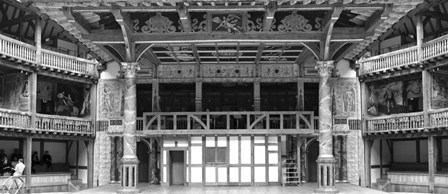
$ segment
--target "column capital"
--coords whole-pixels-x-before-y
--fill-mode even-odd
[[[317,64],[315,68],[316,69],[318,70],[320,76],[330,76],[334,67],[334,61],[316,61]]]
[[[139,62],[122,62],[121,65],[121,69],[124,74],[124,78],[135,78],[136,73],[139,69],[140,70]]]

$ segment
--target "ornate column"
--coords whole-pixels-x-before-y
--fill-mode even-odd
[[[136,133],[136,86],[135,77],[136,73],[139,69],[138,63],[122,63],[122,69],[124,73],[125,90],[124,93],[124,120],[123,143],[123,156],[121,161],[122,167],[122,171],[121,188],[117,193],[138,193],[137,185],[138,181],[138,165],[139,161],[136,155],[136,145],[137,145],[135,133]]]
[[[318,70],[319,74],[319,155],[317,160],[318,166],[318,188],[313,192],[318,193],[338,193],[334,185],[335,171],[335,160],[333,154],[332,129],[332,101],[330,87],[328,82],[334,68],[333,61],[317,61],[316,69]]]

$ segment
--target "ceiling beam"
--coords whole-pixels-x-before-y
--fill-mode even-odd
[[[252,42],[256,43],[261,42],[319,42],[326,33],[318,31],[312,32],[268,32],[250,33],[242,35],[227,33],[229,34],[219,33],[171,33],[158,34],[144,33],[135,33],[132,37],[136,44],[147,43],[196,43],[219,42]],[[342,28],[333,28],[333,34],[331,38],[331,42],[358,42],[363,41],[366,37],[371,35],[373,33],[366,33],[363,28],[359,27],[349,28],[342,27]],[[100,31],[91,31],[91,34],[82,37],[89,40],[97,44],[123,44],[125,40],[119,31],[115,30],[102,30]]]
[[[0,27],[1,28],[3,28],[13,26],[19,24],[23,22],[28,22],[34,20],[38,18],[38,16],[34,14],[29,14],[22,17],[15,18],[10,20],[8,20],[5,22],[1,22]]]
[[[365,23],[365,28],[367,32],[373,31],[377,26],[383,22],[389,17],[390,13],[392,13],[393,9],[393,4],[386,4],[383,10],[379,10],[375,12],[374,13]]]
[[[62,10],[64,15],[65,15],[69,23],[76,27],[82,34],[89,34],[91,29],[91,27],[89,23],[77,14],[73,13],[72,8],[64,7]]]
[[[132,41],[132,23],[128,15],[129,14],[123,13],[120,9],[116,8],[112,8],[112,14],[114,15],[115,19],[120,26],[121,28],[121,32],[123,39],[123,43],[125,44],[126,54],[126,61],[129,62],[133,62],[135,54],[133,51],[135,46],[133,42]]]
[[[426,11],[422,13],[423,16],[427,16],[433,18],[442,20],[447,21],[448,21],[448,15],[446,14],[441,13],[441,12]]]
[[[266,9],[264,17],[263,27],[263,31],[269,31],[272,25],[272,21],[273,22],[276,9],[276,4],[274,2],[270,2],[266,7]]]
[[[182,3],[181,2],[178,6],[178,11],[179,17],[181,21],[184,31],[185,32],[190,32],[192,31],[191,24],[191,20],[189,14],[187,10],[187,7]]]
[[[331,40],[333,35],[333,31],[334,25],[339,18],[342,11],[343,10],[342,7],[335,7],[332,11],[327,13],[323,20],[323,26],[322,30],[325,34],[324,44],[322,45],[324,50],[323,49],[323,53],[321,53],[322,60],[329,60],[330,58],[330,51],[329,49]]]

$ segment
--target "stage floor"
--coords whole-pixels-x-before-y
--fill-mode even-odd
[[[177,193],[182,194],[247,194],[251,193],[256,194],[270,194],[275,193],[290,194],[288,193],[312,194],[317,187],[317,183],[308,183],[301,186],[229,186],[194,187],[184,186],[164,186],[144,184],[139,184],[138,188],[142,193],[167,194]],[[353,185],[346,183],[339,183],[341,184],[336,184],[336,188],[341,192],[338,193],[351,194],[386,194],[387,192],[380,191],[359,186]],[[91,193],[104,194],[116,193],[116,191],[120,189],[120,184],[109,184],[102,186],[98,187],[75,192],[77,194],[87,194]]]

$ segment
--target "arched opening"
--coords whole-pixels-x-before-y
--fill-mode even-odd
[[[306,154],[307,152],[307,174],[308,172],[307,181],[310,182],[316,182],[317,180],[317,163],[316,161],[318,157],[319,153],[319,145],[317,141],[313,140],[312,141],[307,147]]]

